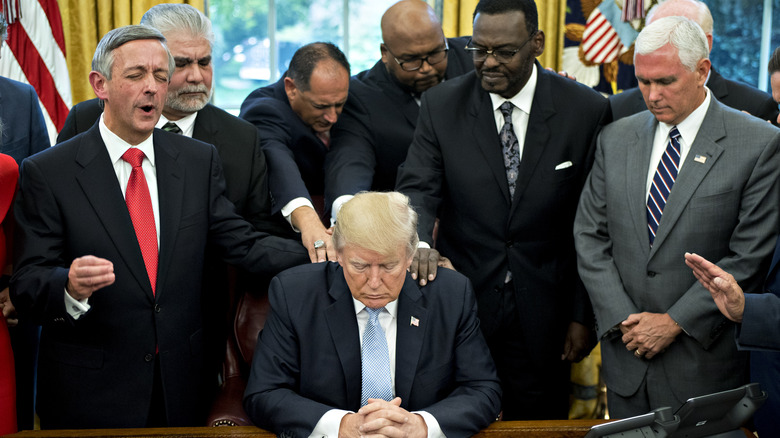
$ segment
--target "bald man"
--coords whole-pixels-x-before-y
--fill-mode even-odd
[[[464,49],[470,38],[466,37],[446,39],[442,31],[441,23],[432,8],[423,0],[402,0],[390,7],[381,18],[382,42],[380,46],[381,58],[371,69],[361,72],[351,79],[348,99],[339,122],[332,131],[332,146],[325,163],[325,204],[331,206],[334,219],[339,206],[357,192],[365,190],[387,191],[394,189],[398,165],[404,162],[416,125],[421,94],[445,80],[473,70],[473,62]]]
[[[762,119],[771,121],[774,125],[778,123],[778,108],[771,95],[741,82],[729,80],[720,75],[713,66],[706,84],[707,88],[711,90],[714,97],[722,103],[732,108],[749,113]],[[713,19],[709,9],[705,3],[697,0],[668,0],[661,3],[650,11],[647,18],[647,25],[658,19],[670,16],[682,16],[693,20],[703,29],[708,42],[711,53],[713,45]],[[638,87],[620,93],[609,98],[614,120],[647,110],[647,106]]]

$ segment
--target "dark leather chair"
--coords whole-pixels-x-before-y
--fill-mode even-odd
[[[242,404],[243,395],[247,382],[248,375],[258,336],[264,325],[270,310],[270,304],[268,300],[267,288],[261,288],[262,292],[248,292],[243,293],[237,305],[231,334],[228,338],[226,345],[226,354],[223,366],[223,380],[209,415],[207,425],[212,426],[249,426],[253,424],[244,410]]]

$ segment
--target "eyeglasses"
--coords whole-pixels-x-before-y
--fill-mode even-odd
[[[471,47],[472,42],[471,39],[465,48],[466,51],[471,52],[472,59],[476,62],[482,62],[486,60],[488,55],[492,55],[498,63],[503,64],[509,63],[519,51],[521,51],[527,43],[533,39],[537,32],[535,30],[529,37],[529,38],[522,43],[519,48],[511,50],[502,49],[500,50],[488,50],[477,47]]]
[[[406,60],[399,60],[389,49],[386,44],[382,44],[387,51],[392,55],[394,59],[404,71],[415,71],[420,69],[425,61],[430,65],[434,65],[439,63],[446,59],[449,48],[446,39],[444,49],[440,49],[430,53],[426,56],[413,58]]]

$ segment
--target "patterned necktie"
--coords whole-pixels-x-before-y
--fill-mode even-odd
[[[156,283],[158,260],[158,250],[156,228],[151,199],[147,183],[142,167],[142,163],[145,156],[139,148],[130,148],[123,154],[122,159],[132,165],[132,171],[128,181],[125,195],[127,207],[130,214],[150,282],[154,293],[156,289]]]
[[[182,134],[182,131],[176,123],[172,122],[168,121],[170,122],[165,123],[162,128],[163,130],[177,134]]]
[[[499,135],[503,150],[504,162],[510,194],[513,198],[516,185],[520,162],[519,149],[519,143],[516,135],[514,131],[511,116],[514,106],[510,101],[506,101],[500,107],[505,123],[502,127]]]
[[[676,126],[671,129],[669,135],[670,139],[663,155],[659,163],[652,181],[647,202],[647,217],[650,244],[652,247],[665,205],[678,173],[681,153],[681,146],[679,140],[680,134]]]
[[[364,330],[362,346],[362,389],[361,406],[365,406],[369,398],[389,401],[393,399],[388,346],[384,331],[379,322],[378,317],[384,308],[373,309],[366,307],[369,317]]]

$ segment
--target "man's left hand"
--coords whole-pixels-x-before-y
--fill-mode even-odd
[[[588,355],[595,344],[595,333],[586,326],[573,320],[569,325],[566,336],[563,352],[561,356],[561,360],[567,360],[571,362],[579,362]]]
[[[4,288],[0,293],[0,309],[2,309],[2,317],[5,318],[8,325],[10,327],[16,326],[18,324],[18,320],[16,317],[16,310],[10,299],[9,288]]]
[[[649,359],[662,352],[671,344],[682,331],[682,330],[668,314],[662,314],[643,312],[642,313],[629,315],[627,319],[623,321],[622,326],[631,328],[628,332],[623,335],[622,339],[626,347],[630,351],[634,351],[635,355]]]
[[[455,270],[451,262],[448,258],[441,256],[437,250],[432,248],[418,248],[414,256],[409,270],[413,279],[419,280],[420,286],[425,286],[428,281],[433,281],[436,276],[438,267],[444,267],[450,269]]]
[[[391,437],[426,438],[428,434],[427,425],[421,416],[410,412],[400,407],[401,399],[398,397],[389,402],[379,399],[369,399],[368,404],[360,409],[357,413],[365,416],[365,422],[360,427],[360,431],[363,437]]]

